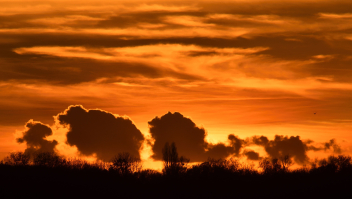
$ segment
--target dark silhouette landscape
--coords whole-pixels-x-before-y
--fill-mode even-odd
[[[127,153],[119,153],[109,162],[99,162],[91,163],[78,159],[69,159],[63,158],[52,152],[39,152],[32,157],[22,152],[13,152],[0,162],[1,194],[5,198],[23,198],[31,196],[38,198],[83,198],[102,197],[125,198],[350,198],[352,194],[352,157],[343,155],[327,157],[298,169],[290,169],[292,162],[291,157],[287,156],[276,159],[266,158],[260,161],[259,170],[250,165],[239,162],[236,158],[226,159],[209,159],[205,162],[192,165],[188,165],[190,160],[178,154],[176,144],[166,143],[162,150],[162,157],[164,165],[162,172],[149,169],[143,169],[140,160]]]

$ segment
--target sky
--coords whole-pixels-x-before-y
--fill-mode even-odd
[[[161,157],[161,150],[166,142],[175,142],[180,154],[190,158],[192,162],[205,161],[207,157],[221,158],[236,157],[244,160],[257,161],[265,157],[275,157],[290,154],[299,166],[320,157],[341,154],[352,155],[352,2],[348,0],[295,0],[275,1],[271,0],[193,1],[114,1],[107,0],[59,1],[0,0],[0,159],[13,151],[54,151],[64,156],[88,158],[106,161],[118,152],[129,152],[144,161],[146,167],[156,168]]]

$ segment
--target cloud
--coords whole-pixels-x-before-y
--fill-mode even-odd
[[[324,148],[321,147],[318,147],[310,144],[314,143],[314,141],[312,140],[307,140],[308,141],[305,141],[306,146],[307,144],[307,152],[309,150],[316,151],[320,151]]]
[[[121,152],[128,152],[135,157],[140,158],[139,154],[139,150],[144,139],[142,134],[128,117],[123,117],[101,110],[87,110],[78,104],[77,106],[69,106],[64,112],[57,115],[56,120],[62,125],[66,125],[69,129],[67,136],[67,144],[77,147],[78,151],[83,155],[89,156],[95,154],[96,154],[97,158],[104,161],[110,161],[113,156]]]
[[[55,146],[59,143],[55,140],[51,141],[46,140],[45,138],[53,134],[52,129],[48,126],[40,122],[30,120],[25,124],[26,129],[23,133],[22,131],[23,137],[18,138],[16,139],[18,143],[26,143],[27,147],[24,153],[28,153],[32,155],[35,153],[40,152],[54,152],[55,148]]]
[[[245,143],[245,141],[232,134],[231,133],[228,137],[228,139],[230,142],[230,147],[231,145],[234,151],[234,153],[238,155],[240,153],[240,149],[242,148]]]
[[[304,162],[308,161],[308,157],[306,153],[307,147],[306,143],[305,143],[301,140],[299,136],[290,136],[292,137],[276,135],[275,136],[274,140],[269,140],[267,137],[263,136],[257,137],[259,136],[254,136],[252,139],[254,144],[258,145],[263,146],[268,155],[272,158],[277,158],[282,157],[286,155],[289,155],[294,158],[295,162],[301,164],[306,163]]]
[[[259,160],[260,158],[259,153],[256,152],[252,150],[246,150],[242,153],[247,157],[248,160]]]
[[[97,48],[75,47],[49,46],[40,46],[28,48],[17,48],[13,51],[20,55],[29,54],[48,55],[50,56],[72,58],[92,59],[96,60],[109,61],[136,62],[146,62],[149,58],[160,59],[157,61],[165,62],[165,58],[168,62],[176,57],[184,58],[185,55],[194,54],[195,52],[197,56],[211,56],[215,54],[221,56],[228,56],[254,54],[269,49],[264,47],[246,48],[216,48],[204,47],[193,45],[167,44],[157,44],[155,45],[147,45],[130,47],[112,48]]]
[[[190,159],[190,161],[195,162],[205,161],[208,157],[213,158],[225,158],[231,155],[238,155],[241,148],[242,148],[244,141],[233,135],[228,135],[228,146],[222,143],[214,144],[209,143],[204,140],[207,134],[204,128],[198,127],[196,125],[190,118],[185,117],[181,114],[177,112],[173,113],[169,112],[168,113],[159,118],[160,117],[156,117],[152,120],[148,122],[152,138],[155,140],[154,144],[152,147],[154,154],[152,157],[157,160],[162,160],[162,149],[167,141],[168,143],[175,142],[179,155],[183,155]]]
[[[336,19],[352,19],[352,13],[337,14],[331,13],[321,13],[319,14],[321,18]]]
[[[164,21],[170,24],[174,24],[182,26],[191,27],[212,27],[216,25],[214,24],[208,23],[204,23],[200,17],[181,16],[169,16],[171,17],[166,17],[165,16]]]
[[[88,16],[80,15],[67,15],[69,16],[61,17],[53,17],[49,18],[47,17],[43,18],[39,18],[26,21],[29,23],[31,23],[37,26],[40,25],[44,25],[47,27],[53,27],[61,25],[72,25],[78,26],[82,24],[88,25],[88,23],[93,23],[100,20],[103,20],[103,18],[96,18]]]
[[[193,45],[167,44],[154,44],[156,45],[129,46],[114,48],[85,47],[81,46],[72,47],[54,46],[41,46],[26,48],[15,48],[14,51],[19,56],[36,58],[30,59],[28,63],[24,62],[14,64],[13,62],[4,63],[4,67],[7,68],[1,76],[5,79],[34,79],[67,84],[78,83],[86,81],[92,81],[99,78],[130,77],[146,77],[155,78],[168,76],[180,79],[196,80],[210,78],[205,76],[211,74],[210,67],[217,63],[221,63],[225,60],[233,59],[238,60],[242,57],[251,55],[268,49],[264,47],[242,48],[224,48],[204,47]],[[49,63],[56,66],[48,68],[44,67]],[[201,62],[206,58],[212,60],[207,63]],[[190,63],[194,67],[189,67]]]
[[[194,11],[199,10],[199,8],[192,6],[174,6],[170,5],[154,4],[143,4],[134,8],[133,11],[140,12],[176,12]]]
[[[306,153],[308,151],[315,151],[328,150],[332,149],[334,153],[340,154],[342,152],[341,147],[337,144],[335,139],[331,139],[330,141],[323,143],[318,143],[324,147],[312,145],[315,142],[312,140],[308,140],[302,141],[299,136],[291,136],[291,137],[280,135],[275,135],[274,140],[270,140],[264,136],[252,136],[250,144],[254,144],[256,145],[263,146],[268,155],[272,158],[279,158],[288,155],[294,158],[295,162],[299,164],[302,164],[308,161],[308,157]],[[246,155],[246,151],[242,154]]]
[[[169,68],[161,68],[156,65],[151,65],[146,61],[142,63],[135,59],[133,62],[125,61],[119,61],[109,62],[102,60],[95,60],[88,54],[81,54],[89,59],[75,59],[78,57],[70,57],[71,59],[41,55],[33,55],[37,58],[30,59],[32,58],[26,59],[27,55],[24,55],[24,61],[21,62],[17,61],[17,57],[11,60],[0,60],[3,70],[0,74],[0,79],[4,81],[16,80],[23,82],[59,84],[63,85],[94,81],[100,78],[107,78],[105,79],[124,77],[139,77],[137,78],[146,77],[151,78],[172,77],[180,79],[198,79],[198,75],[193,75],[180,71],[179,72]],[[53,67],[46,67],[49,65]]]
[[[169,112],[161,117],[156,117],[152,120],[148,122],[152,138],[155,140],[154,144],[152,148],[154,154],[152,157],[157,160],[161,160],[162,158],[161,150],[165,143],[175,142],[178,149],[178,153],[187,157],[193,162],[205,161],[208,157],[215,158],[225,158],[231,156],[245,155],[250,160],[260,160],[260,156],[258,152],[245,149],[245,147],[252,144],[262,146],[270,158],[279,158],[288,155],[294,159],[297,164],[305,164],[309,159],[307,155],[307,151],[312,150],[317,151],[324,150],[324,147],[317,147],[312,145],[313,141],[309,140],[304,142],[299,136],[290,136],[276,135],[274,139],[270,140],[265,136],[254,136],[250,139],[246,140],[241,139],[232,134],[228,135],[227,143],[221,143],[215,144],[209,143],[204,140],[207,134],[204,128],[199,127],[190,119],[177,112],[173,113]],[[328,149],[333,148],[336,153],[341,153],[341,150],[334,140],[330,140],[332,141],[325,143],[325,148]]]
[[[269,143],[269,139],[268,138],[264,136],[259,136],[261,137],[257,136],[253,136],[252,139],[254,143],[254,144],[264,146],[268,144]]]
[[[185,117],[181,114],[177,112],[173,113],[169,112],[161,117],[156,117],[152,120],[148,122],[151,134],[155,141],[152,149],[154,153],[153,158],[158,160],[162,160],[162,149],[166,142],[175,142],[177,149],[179,154],[191,159],[191,161],[201,161],[205,149],[207,145],[204,140],[206,135],[204,128],[200,128],[196,126],[194,122],[190,119]]]
[[[328,142],[324,143],[324,148],[325,150],[332,149],[333,149],[333,152],[336,153],[340,154],[342,150],[341,151],[341,147],[337,144],[335,139],[332,139]]]

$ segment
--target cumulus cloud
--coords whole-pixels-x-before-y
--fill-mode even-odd
[[[33,155],[34,153],[43,152],[54,152],[55,146],[59,143],[55,140],[51,141],[46,140],[45,138],[53,134],[52,129],[48,126],[40,122],[30,120],[25,125],[26,129],[23,133],[22,131],[23,136],[19,138],[17,138],[17,142],[20,143],[26,143],[27,147],[26,151],[24,152]]]
[[[227,143],[219,143],[215,144],[209,143],[204,140],[207,134],[204,128],[199,127],[190,119],[177,112],[173,113],[169,112],[161,117],[156,117],[152,120],[148,122],[150,129],[151,136],[155,139],[154,145],[152,147],[154,155],[152,157],[157,160],[162,160],[162,149],[166,142],[175,142],[178,149],[179,154],[188,157],[193,162],[205,161],[208,158],[225,158],[231,156],[236,156],[243,155],[249,160],[260,160],[261,158],[258,152],[246,149],[245,147],[252,144],[262,146],[270,158],[279,158],[288,155],[292,157],[297,164],[302,164],[308,161],[307,151],[312,150],[316,151],[332,149],[337,153],[341,153],[341,149],[334,140],[324,143],[324,147],[317,147],[312,144],[312,140],[303,141],[299,136],[290,136],[276,135],[274,139],[270,140],[265,136],[254,136],[245,140],[238,137],[232,134],[228,135]]]
[[[253,136],[251,139],[251,143],[256,145],[263,146],[268,155],[272,158],[277,158],[282,157],[286,155],[289,155],[293,157],[296,163],[301,164],[305,163],[308,159],[306,152],[309,151],[315,151],[328,150],[332,149],[336,153],[341,153],[341,147],[336,143],[335,139],[331,139],[330,141],[323,143],[323,147],[312,145],[315,142],[311,140],[302,141],[299,136],[291,136],[291,137],[280,135],[276,135],[273,141],[264,136]],[[247,154],[244,152],[245,156]]]
[[[199,127],[189,118],[185,117],[181,114],[177,112],[173,113],[169,112],[168,113],[159,118],[160,117],[156,117],[152,120],[148,122],[150,128],[150,132],[155,141],[152,147],[154,154],[152,157],[157,160],[162,160],[162,155],[161,151],[166,142],[170,143],[175,142],[177,149],[179,154],[188,157],[192,162],[205,161],[208,157],[215,158],[225,158],[231,155],[238,155],[240,150],[244,144],[244,140],[240,139],[234,135],[229,135],[228,140],[229,144],[225,145],[224,143],[212,144],[209,143],[204,140],[207,134],[204,128]]]
[[[253,143],[257,145],[263,146],[268,155],[272,158],[278,158],[287,155],[289,155],[293,157],[296,163],[302,164],[308,160],[308,157],[306,153],[307,149],[307,144],[301,140],[299,136],[295,136],[287,137],[289,136],[276,135],[274,139],[275,140],[269,140],[267,137],[263,136],[256,136],[252,137]]]
[[[207,146],[204,140],[206,133],[204,128],[200,128],[196,126],[194,122],[190,119],[185,117],[181,114],[177,112],[173,113],[170,112],[161,117],[155,117],[153,120],[148,122],[150,128],[150,132],[155,141],[152,149],[154,153],[153,158],[158,160],[162,159],[162,149],[166,142],[175,142],[179,154],[187,157],[191,159],[191,161],[196,161],[204,154],[204,150]]]
[[[104,161],[110,161],[112,157],[120,152],[128,152],[135,157],[140,158],[139,154],[139,150],[144,139],[142,134],[128,117],[123,117],[101,110],[88,110],[79,105],[76,106],[71,106],[62,113],[58,114],[56,118],[59,123],[68,127],[69,129],[67,136],[67,145],[76,146],[80,153],[88,156],[96,154],[97,158]]]

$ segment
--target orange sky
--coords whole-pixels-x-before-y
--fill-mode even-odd
[[[148,120],[165,115],[168,111],[181,113],[207,132],[206,140],[210,143],[226,142],[228,134],[233,134],[243,139],[256,135],[263,135],[271,139],[276,135],[299,136],[303,140],[312,140],[317,147],[334,138],[345,154],[352,154],[352,4],[351,0],[321,1],[270,1],[266,0],[244,1],[163,1],[48,1],[0,1],[0,158],[12,151],[25,149],[25,145],[16,143],[15,137],[21,136],[25,124],[31,119],[52,126],[54,138],[59,141],[57,152],[68,155],[76,155],[77,149],[65,145],[65,129],[58,129],[53,117],[62,112],[71,105],[82,105],[87,109],[99,109],[123,116],[128,116],[145,136],[149,135]],[[307,152],[310,158],[332,154],[332,150]],[[142,157],[151,165],[150,148],[145,148]],[[263,149],[259,154],[266,155]]]

